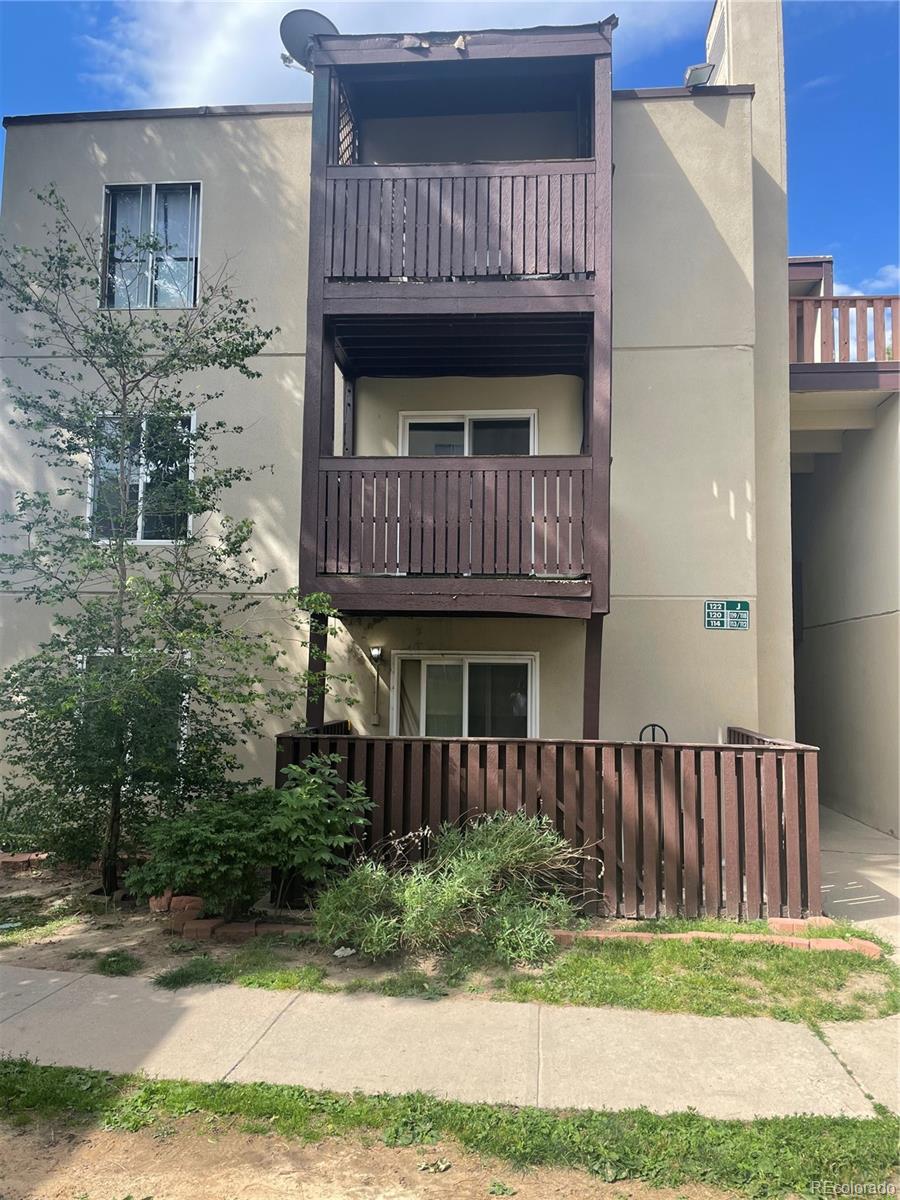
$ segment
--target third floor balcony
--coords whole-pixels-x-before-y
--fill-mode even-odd
[[[440,281],[556,277],[591,280],[595,269],[595,180],[593,159],[574,159],[456,164],[356,165],[327,168],[324,273],[329,281]]]
[[[317,168],[322,218],[322,272],[326,298],[384,294],[448,295],[448,284],[482,284],[481,296],[509,289],[512,294],[593,294],[595,278],[607,274],[610,182],[608,60],[591,56],[608,48],[604,33],[596,26],[561,35],[549,32],[516,39],[509,48],[487,39],[484,58],[475,53],[475,41],[463,52],[428,36],[426,46],[407,51],[401,45],[357,47],[352,39],[340,39],[326,56],[333,67],[328,102],[327,143]]]

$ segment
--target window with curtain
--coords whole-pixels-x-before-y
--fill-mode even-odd
[[[198,263],[200,184],[146,184],[109,187],[106,195],[104,301],[108,308],[191,308],[196,302]]]

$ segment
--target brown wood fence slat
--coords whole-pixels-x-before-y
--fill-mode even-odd
[[[657,756],[653,746],[647,746],[641,749],[640,762],[639,805],[641,815],[643,854],[642,872],[643,888],[643,914],[646,918],[659,916],[658,901],[658,878],[660,858],[657,781],[656,774]]]
[[[712,751],[702,750],[700,754],[700,780],[703,879],[704,885],[704,906],[706,913],[718,915],[721,904],[721,884],[720,823],[716,754]]]
[[[663,834],[662,838],[663,854],[663,885],[666,915],[678,915],[678,905],[681,892],[680,874],[681,856],[680,830],[678,808],[676,768],[676,752],[674,748],[664,748],[661,755],[661,785]]]
[[[693,749],[681,749],[680,754],[682,810],[683,877],[684,881],[684,916],[696,918],[703,906],[700,861],[700,823],[698,818],[697,755]]]
[[[572,740],[449,739],[348,737],[343,722],[311,735],[282,735],[276,745],[277,771],[314,753],[338,752],[341,781],[361,781],[374,802],[366,843],[373,846],[391,831],[400,834],[501,809],[545,814],[561,833],[592,856],[584,867],[583,881],[587,906],[612,916],[717,915],[723,911],[732,918],[821,912],[816,749],[732,729],[728,745],[635,744]]]

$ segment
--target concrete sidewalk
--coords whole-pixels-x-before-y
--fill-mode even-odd
[[[198,1080],[263,1081],[332,1090],[401,1093],[420,1089],[444,1098],[557,1108],[620,1109],[642,1106],[661,1113],[693,1108],[712,1117],[739,1118],[796,1114],[871,1116],[874,1111],[866,1093],[896,1110],[897,1018],[827,1029],[827,1046],[804,1026],[765,1019],[708,1018],[613,1009],[561,1008],[470,999],[438,1002],[377,997],[261,991],[229,986],[199,987],[173,993],[157,989],[148,980],[1,967],[0,972],[0,1052],[29,1056],[41,1062]]]
[[[894,960],[900,963],[900,841],[823,805],[820,809],[820,831],[823,907],[828,916],[848,918],[892,942],[895,947]]]

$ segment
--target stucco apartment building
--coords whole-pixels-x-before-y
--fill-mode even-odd
[[[42,217],[29,191],[53,181],[78,221],[100,228],[165,195],[185,213],[182,258],[208,271],[229,260],[239,293],[255,299],[260,323],[280,329],[257,363],[262,379],[229,381],[221,416],[245,426],[239,460],[275,465],[232,497],[232,512],[255,521],[257,558],[285,585],[330,592],[343,617],[313,635],[354,679],[358,705],[308,710],[311,725],[348,716],[356,733],[408,736],[634,740],[653,721],[676,742],[720,743],[729,724],[793,739],[797,652],[797,733],[823,747],[822,797],[881,828],[895,830],[898,795],[898,381],[886,349],[897,300],[851,312],[874,333],[838,384],[844,324],[828,356],[823,330],[844,319],[821,274],[792,265],[789,333],[785,118],[780,6],[767,0],[716,0],[705,53],[714,70],[706,87],[612,91],[610,79],[615,19],[588,26],[421,35],[320,37],[314,44],[314,104],[8,117],[2,225],[21,244],[39,239]],[[43,616],[3,599],[3,661],[19,656],[47,632]],[[248,756],[248,768],[271,777],[274,745],[264,740]],[[29,483],[30,464],[8,443],[9,482]],[[804,297],[821,304],[802,327]],[[793,553],[791,467],[796,468]],[[789,364],[809,352],[805,375]]]

